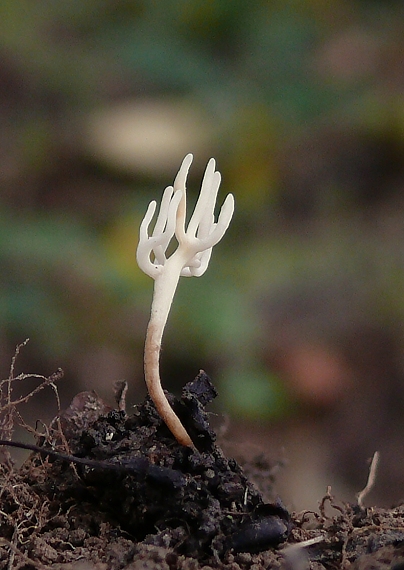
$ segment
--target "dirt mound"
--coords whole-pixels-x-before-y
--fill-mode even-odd
[[[48,436],[38,441],[38,448],[19,470],[15,470],[5,456],[2,466],[0,500],[0,568],[131,570],[152,568],[162,570],[212,568],[231,570],[256,570],[276,567],[301,568],[401,568],[404,563],[404,506],[392,510],[366,509],[357,505],[338,505],[328,493],[317,512],[290,513],[278,502],[269,502],[262,492],[253,485],[237,462],[226,457],[216,443],[216,437],[209,424],[205,407],[217,394],[207,375],[202,372],[193,382],[186,385],[180,401],[168,394],[170,402],[194,441],[196,450],[179,445],[161,420],[149,398],[128,416],[124,408],[124,387],[118,388],[117,409],[109,409],[92,391],[76,395],[71,405],[57,420],[58,429],[49,429]],[[262,462],[247,467],[250,472],[263,467]]]

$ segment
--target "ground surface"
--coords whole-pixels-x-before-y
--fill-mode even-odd
[[[242,468],[237,462],[226,457],[216,443],[216,437],[209,425],[205,406],[217,395],[207,376],[202,373],[184,388],[182,399],[178,401],[170,396],[172,404],[183,421],[197,447],[197,451],[179,446],[165,427],[148,399],[130,415],[125,412],[124,386],[117,387],[117,409],[108,409],[93,392],[80,393],[38,443],[44,451],[32,455],[18,471],[12,466],[7,452],[3,452],[0,498],[0,568],[29,570],[33,568],[119,570],[159,569],[163,570],[188,569],[256,570],[281,567],[292,569],[355,568],[404,568],[404,506],[389,510],[337,504],[330,494],[324,498],[318,512],[289,513],[272,497],[272,466],[262,457]],[[47,449],[56,449],[80,459],[76,463],[46,454]]]

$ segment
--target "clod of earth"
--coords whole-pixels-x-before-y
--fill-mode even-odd
[[[193,437],[197,450],[178,445],[149,398],[130,415],[125,414],[121,390],[117,395],[118,409],[110,409],[92,391],[78,394],[68,409],[60,416],[64,437],[59,428],[48,427],[47,436],[30,448],[36,450],[18,471],[7,461],[0,463],[0,568],[32,570],[135,570],[139,568],[161,570],[260,570],[283,567],[294,568],[366,570],[372,568],[386,570],[404,568],[404,505],[391,509],[366,508],[358,504],[338,504],[328,491],[321,504],[319,512],[288,513],[281,504],[267,503],[235,460],[226,458],[215,442],[215,435],[209,425],[205,407],[217,394],[205,373],[201,372],[195,381],[185,386],[180,401],[168,394],[169,401]],[[268,465],[262,459],[245,466],[258,476],[261,468],[268,475]]]
[[[209,424],[205,407],[216,395],[216,390],[205,373],[201,372],[194,381],[184,387],[181,401],[167,394],[171,404],[195,442],[196,450],[178,444],[158,414],[149,397],[129,417],[124,410],[112,410],[88,424],[82,416],[86,409],[88,399],[95,398],[93,393],[82,393],[60,418],[72,455],[59,454],[45,445],[39,449],[34,464],[42,461],[41,456],[47,456],[55,469],[52,490],[52,501],[57,496],[62,505],[78,497],[96,505],[102,511],[108,514],[134,541],[171,549],[176,553],[203,560],[213,557],[221,558],[228,552],[258,552],[280,544],[287,539],[290,529],[290,516],[282,505],[265,503],[261,494],[249,481],[236,461],[226,458],[215,442],[216,437]],[[77,475],[68,466],[68,462],[75,464]]]

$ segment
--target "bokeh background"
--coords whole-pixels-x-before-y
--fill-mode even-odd
[[[177,393],[202,367],[211,375],[221,392],[213,418],[234,455],[264,452],[282,463],[278,476],[279,493],[289,507],[314,507],[330,484],[340,498],[351,501],[366,482],[369,458],[380,449],[381,463],[372,501],[386,505],[404,498],[404,454],[402,442],[404,386],[404,7],[401,1],[291,0],[144,1],[102,0],[45,1],[3,0],[0,6],[0,363],[1,376],[6,379],[16,343],[31,339],[18,358],[17,370],[48,375],[61,366],[66,375],[58,390],[65,407],[76,392],[93,388],[112,405],[115,380],[129,381],[129,403],[144,398],[142,353],[153,284],[134,263],[139,225],[149,201],[171,183],[186,152],[196,155],[189,179],[190,200],[195,199],[206,162],[213,155],[223,176],[221,201],[229,190],[236,195],[236,217],[223,241],[215,248],[209,270],[202,278],[182,279],[165,335],[162,368],[165,387]],[[30,417],[48,421],[55,413],[53,398],[30,401]]]

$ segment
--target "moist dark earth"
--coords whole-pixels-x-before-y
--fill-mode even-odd
[[[162,422],[149,397],[129,415],[125,410],[125,384],[116,387],[116,409],[109,408],[92,392],[84,392],[76,396],[67,410],[54,421],[36,443],[39,447],[19,469],[14,468],[8,448],[2,447],[0,503],[0,569],[64,569],[131,570],[150,569],[173,570],[223,569],[230,570],[281,568],[294,570],[351,568],[356,569],[392,568],[396,570],[404,569],[404,505],[390,510],[361,507],[357,504],[339,504],[329,493],[324,497],[318,512],[288,512],[274,494],[271,462],[262,456],[242,467],[234,460],[224,455],[209,424],[206,407],[217,394],[207,374],[201,372],[194,381],[184,387],[181,400],[168,394],[170,402],[194,441],[196,450],[179,445]]]

